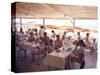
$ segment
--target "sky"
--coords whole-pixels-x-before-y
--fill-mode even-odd
[[[76,24],[75,22],[76,26],[81,26],[82,28],[86,28],[97,29],[98,27],[98,21],[96,20],[76,20]]]
[[[88,29],[88,28],[91,29],[89,28],[93,29],[97,29],[98,27],[98,21],[96,20],[75,20],[75,26]],[[69,26],[72,26],[71,20],[68,20],[62,19],[63,20],[59,19],[46,19],[45,22],[46,25],[50,25],[61,26],[67,26],[65,25]],[[43,19],[22,19],[22,23],[25,24],[43,24]],[[15,21],[16,23],[20,23],[20,19],[17,18]]]

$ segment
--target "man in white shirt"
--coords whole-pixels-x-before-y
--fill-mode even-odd
[[[45,31],[43,26],[41,26],[39,32],[39,37],[44,37],[44,33]]]

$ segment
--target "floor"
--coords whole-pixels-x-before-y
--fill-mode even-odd
[[[87,51],[85,53],[85,58],[86,64],[85,65],[85,69],[92,68],[96,68],[97,64],[97,52],[93,52]]]
[[[27,57],[25,60],[24,51],[22,50],[17,49],[16,52],[16,72],[31,72],[44,71],[48,71],[48,67],[46,67],[43,63],[42,61],[40,65],[38,65],[32,58],[32,56],[30,56],[30,52],[27,53]],[[85,62],[86,60],[85,65],[85,69],[94,68],[96,68],[97,60],[97,52],[92,52],[91,54],[91,52],[87,50],[86,52],[85,50]]]

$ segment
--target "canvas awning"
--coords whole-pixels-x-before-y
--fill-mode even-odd
[[[17,2],[13,4],[12,7],[12,18],[16,17],[19,18],[17,17],[22,18],[53,18],[60,19],[65,18],[63,19],[67,18],[72,17],[70,18],[77,19],[97,19],[97,7],[93,6],[86,6],[72,5],[66,5],[54,4],[50,4],[36,3],[29,3],[21,2]],[[15,8],[13,7],[16,6]],[[15,10],[16,7],[16,12]],[[65,17],[68,16],[70,17]]]

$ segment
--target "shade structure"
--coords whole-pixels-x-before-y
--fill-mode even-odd
[[[65,19],[65,18],[69,19],[70,17],[74,19],[97,19],[97,7],[93,6],[86,6],[72,5],[65,5],[51,4],[37,3],[29,3],[21,2],[17,2],[15,3],[16,7],[16,12],[14,8],[12,8],[12,18],[14,17],[29,18],[52,18],[61,19]]]
[[[12,5],[12,7],[15,6],[15,8],[12,8],[12,12],[11,15],[12,13],[12,18],[28,19],[34,18],[35,19],[70,19],[71,22],[73,22],[73,20],[80,19],[86,19],[84,20],[88,19],[92,19],[93,21],[93,19],[97,20],[98,19],[97,14],[97,7],[95,6],[87,6],[73,5],[69,5],[55,4],[39,3],[32,3],[20,2],[16,2],[16,3]],[[97,32],[97,30],[93,30],[87,29],[78,28],[75,26],[76,25],[72,23],[73,27],[63,26],[58,27],[51,25],[45,25],[47,29],[52,29],[67,30],[72,30],[78,32],[78,31],[81,32]],[[43,21],[43,25],[45,24]]]

